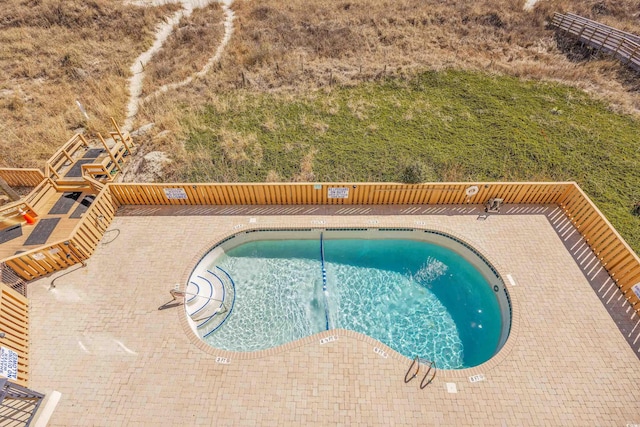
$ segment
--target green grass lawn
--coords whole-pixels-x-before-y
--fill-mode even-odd
[[[179,178],[185,181],[264,181],[268,179],[324,181],[401,181],[407,165],[420,164],[423,181],[577,181],[636,251],[640,253],[640,218],[632,215],[632,205],[640,200],[640,123],[631,117],[614,113],[582,92],[565,86],[457,71],[424,73],[411,80],[391,79],[350,88],[335,88],[303,95],[254,93],[242,90],[221,95],[216,103],[184,117],[190,135],[186,144],[189,162]],[[304,166],[313,168],[311,178]]]

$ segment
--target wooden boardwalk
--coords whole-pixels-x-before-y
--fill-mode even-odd
[[[640,72],[640,36],[619,30],[574,14],[569,13],[565,14],[555,13],[551,23],[552,26],[572,36],[576,37],[579,41],[596,49],[601,52],[611,55],[626,65]]]

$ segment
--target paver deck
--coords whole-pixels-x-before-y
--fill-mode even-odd
[[[59,278],[51,289],[52,276],[29,284],[31,332],[31,388],[40,392],[61,391],[62,397],[50,425],[268,425],[279,426],[315,423],[322,425],[484,425],[621,426],[640,422],[640,360],[610,316],[571,252],[567,250],[565,237],[549,222],[555,206],[478,218],[479,207],[452,210],[421,207],[389,207],[382,211],[371,211],[364,207],[331,207],[285,215],[274,210],[251,208],[211,212],[180,207],[144,216],[140,207],[126,216],[127,207],[115,219],[86,267]],[[491,259],[502,273],[510,274],[517,284],[508,288],[517,308],[513,333],[501,358],[469,370],[440,372],[432,385],[421,391],[416,380],[406,385],[403,380],[410,360],[363,336],[343,330],[329,331],[339,340],[321,345],[319,335],[271,350],[258,357],[241,358],[227,352],[205,348],[182,324],[183,308],[157,310],[170,299],[168,290],[183,279],[205,249],[232,230],[277,226],[332,227],[362,226],[439,228],[464,238]],[[486,380],[472,383],[467,376],[483,373]],[[372,350],[378,346],[390,355],[386,359]],[[448,393],[446,383],[456,383],[457,393]],[[230,359],[228,364],[219,363],[218,355]]]

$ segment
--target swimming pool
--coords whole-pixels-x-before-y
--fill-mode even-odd
[[[510,305],[508,293],[495,269],[474,249],[463,241],[447,234],[429,230],[401,229],[386,229],[310,230],[253,230],[236,234],[215,246],[198,264],[191,274],[187,291],[194,295],[206,288],[204,297],[191,296],[191,309],[187,308],[192,329],[206,342],[216,348],[242,352],[264,350],[330,329],[350,329],[374,338],[410,358],[417,356],[435,361],[440,368],[455,369],[476,366],[490,359],[505,343],[510,328]],[[212,301],[213,309],[204,307],[192,312],[207,301]]]

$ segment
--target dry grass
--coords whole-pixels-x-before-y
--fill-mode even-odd
[[[382,2],[377,0],[321,1],[292,0],[285,3],[278,0],[268,0],[260,2],[239,1],[234,4],[237,28],[224,61],[223,69],[211,75],[209,83],[225,89],[246,85],[259,90],[279,88],[302,90],[339,84],[353,84],[385,75],[403,75],[426,69],[460,68],[502,73],[527,78],[563,81],[590,91],[628,111],[640,111],[640,103],[636,95],[639,85],[621,65],[607,60],[578,63],[569,61],[558,45],[553,31],[545,27],[554,11],[571,11],[640,34],[637,0],[609,1],[586,1],[546,0],[538,3],[533,12],[522,11],[523,3],[488,0],[471,1],[405,0]]]
[[[310,150],[302,159],[300,167],[300,172],[293,177],[293,182],[311,182],[315,181],[315,175],[313,171],[313,164],[314,158],[318,151],[316,148],[311,148]]]
[[[233,6],[236,16],[234,33],[220,64],[205,77],[178,91],[171,92],[143,108],[139,123],[152,121],[161,124],[156,130],[172,129],[174,135],[172,152],[180,160],[176,167],[190,161],[180,145],[188,128],[176,121],[174,114],[188,115],[207,103],[220,111],[218,94],[242,87],[254,92],[276,91],[292,94],[292,98],[312,95],[315,90],[328,90],[337,85],[354,85],[392,75],[409,77],[427,69],[457,68],[516,76],[526,79],[556,81],[580,88],[611,105],[612,109],[638,115],[640,111],[640,80],[637,75],[612,59],[575,56],[575,44],[557,36],[547,25],[554,11],[573,12],[640,35],[637,0],[611,1],[544,0],[538,3],[532,12],[523,11],[524,3],[489,0],[470,1],[404,0],[385,2],[377,0],[320,1],[294,0],[266,0],[258,3],[244,0],[236,0]],[[362,105],[351,104],[348,108],[366,120],[369,114],[366,103]],[[428,106],[417,106],[405,119],[410,120],[429,111]],[[284,125],[267,118],[262,126],[266,131]],[[332,114],[339,114],[340,106],[326,106]],[[456,165],[451,165],[450,178],[456,178]],[[219,26],[211,25],[207,29],[219,31]],[[323,133],[323,125],[318,123],[318,130]]]
[[[155,55],[146,68],[142,96],[144,97],[152,93],[160,87],[167,84],[180,82],[202,69],[214,52],[224,33],[222,9],[218,3],[214,3],[202,9],[195,9],[191,15],[183,18],[164,44],[161,50]]]
[[[251,162],[259,166],[262,160],[262,149],[255,134],[243,135],[233,131],[222,128],[218,131],[219,144],[226,160],[234,166],[238,166],[246,162]]]
[[[240,87],[259,92],[274,90],[308,96],[318,89],[328,90],[339,85],[353,85],[390,75],[409,76],[426,69],[462,68],[534,79],[560,81],[583,89],[608,102],[614,109],[637,114],[640,110],[639,77],[613,60],[582,57],[545,25],[555,11],[570,11],[640,35],[637,0],[612,1],[543,0],[530,12],[522,11],[523,3],[491,0],[466,1],[438,0],[400,0],[393,2],[370,0],[312,1],[304,0],[266,0],[259,2],[236,0],[232,7],[236,15],[234,34],[221,62],[206,77],[180,89],[145,101],[136,123],[156,122],[153,133],[144,139],[145,151],[158,150],[171,152],[176,170],[192,161],[205,161],[183,151],[182,142],[190,129],[180,119],[207,104],[221,110],[219,94]],[[104,0],[55,2],[51,0],[9,1],[0,26],[0,68],[8,79],[0,84],[0,125],[5,136],[0,144],[3,153],[10,152],[0,160],[0,166],[38,166],[78,126],[101,127],[110,115],[122,120],[126,103],[126,81],[132,60],[149,45],[152,26],[171,11],[170,7],[143,9]],[[213,53],[222,36],[221,11],[217,4],[207,8],[196,9],[148,66],[144,91],[149,94],[162,84],[179,81],[200,68]],[[370,115],[366,103],[347,107],[365,121]],[[88,108],[91,119],[86,123],[75,104],[77,98]],[[409,121],[428,111],[428,106],[418,106],[404,118]],[[267,116],[262,128],[276,130],[282,125]],[[340,114],[340,105],[327,105],[330,114]],[[314,124],[319,133],[326,131],[324,123]],[[456,177],[456,165],[451,165],[451,178]],[[175,169],[167,178],[178,175]]]
[[[29,1],[10,0],[3,2],[0,20],[0,72],[3,78],[0,82],[0,130],[3,136],[0,140],[0,166],[23,167],[42,167],[45,160],[80,127],[104,132],[110,116],[122,121],[128,96],[126,85],[131,64],[137,55],[152,43],[154,26],[175,6],[150,9],[127,6],[121,2],[102,0],[79,1],[33,0]],[[78,99],[88,112],[89,120],[85,119],[76,104]]]

